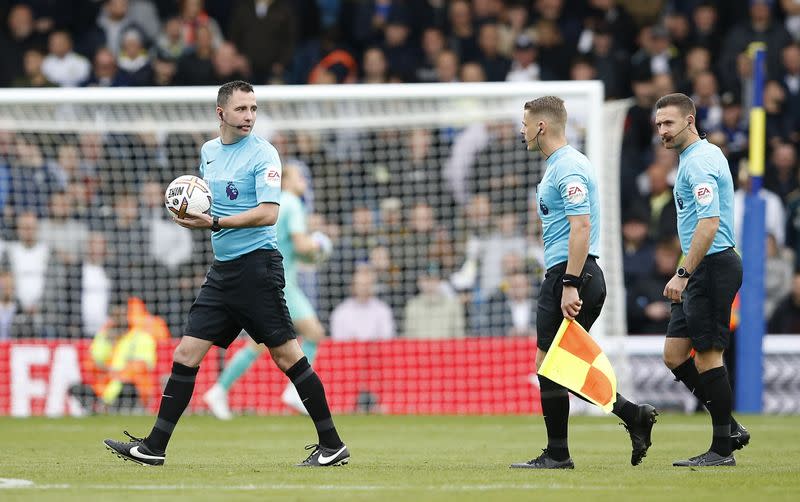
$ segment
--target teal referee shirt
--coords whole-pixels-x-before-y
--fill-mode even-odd
[[[600,240],[600,207],[598,190],[594,171],[587,157],[569,145],[565,145],[554,152],[546,161],[547,166],[543,177],[537,188],[538,212],[542,225],[545,267],[548,268],[568,260],[568,246],[570,227],[567,216],[589,214],[591,224],[589,254],[599,258]]]
[[[199,172],[210,188],[212,193],[211,214],[218,217],[232,216],[256,207],[261,203],[279,203],[281,191],[281,180],[282,166],[276,149],[267,140],[251,134],[232,144],[222,144],[220,137],[207,142],[201,148]],[[258,249],[277,249],[275,226],[262,226],[247,228],[228,228],[212,233],[212,242],[215,258],[221,261],[228,261]]]
[[[677,210],[677,223],[682,252],[688,254],[693,236],[699,219],[711,217],[719,217],[719,227],[712,244],[707,253],[712,254],[735,246],[734,233],[734,191],[732,178],[727,160],[721,150],[704,139],[694,143],[681,152],[677,176],[674,189],[674,198]]]

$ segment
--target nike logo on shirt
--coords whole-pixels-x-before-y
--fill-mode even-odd
[[[215,159],[210,159],[212,160],[207,160],[206,164],[208,165],[209,164],[215,161]]]
[[[334,460],[337,456],[343,452],[346,447],[343,444],[342,448],[330,456],[326,457],[321,453],[321,450],[319,455],[318,460],[320,464],[326,464]]]

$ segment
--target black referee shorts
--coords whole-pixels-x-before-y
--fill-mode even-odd
[[[731,307],[734,299],[742,283],[742,260],[732,247],[726,250],[705,256],[690,277],[683,293],[682,303],[672,303],[670,320],[666,337],[675,338],[689,338],[694,349],[700,353],[714,348],[725,349],[729,346]]]
[[[536,325],[537,329],[537,345],[540,350],[548,351],[564,318],[561,311],[562,279],[566,271],[567,263],[563,262],[548,269],[542,283],[538,301]],[[600,315],[606,296],[606,287],[603,273],[594,256],[588,256],[581,275],[588,273],[593,276],[582,288],[580,296],[583,301],[581,309],[576,320],[588,331]]]
[[[297,337],[283,296],[284,275],[280,251],[259,249],[230,261],[213,261],[198,295],[190,310],[184,335],[211,341],[214,345],[227,348],[243,329],[258,343],[262,343],[269,347],[277,347]]]

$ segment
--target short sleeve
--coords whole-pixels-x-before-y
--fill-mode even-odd
[[[281,182],[282,168],[279,156],[274,149],[264,149],[258,156],[256,160],[257,162],[254,168],[256,195],[258,203],[266,203],[264,202],[279,204],[281,189]]]
[[[288,214],[287,223],[287,227],[289,235],[296,234],[306,233],[307,229],[305,216],[304,218],[302,205],[299,199],[293,198]],[[287,208],[281,208],[283,212]]]
[[[577,172],[572,172],[559,179],[558,186],[559,191],[564,204],[564,208],[566,216],[590,214],[590,206],[588,189],[589,185],[587,177],[583,173]]]
[[[205,166],[204,157],[204,153],[202,148],[201,147],[200,153],[200,157],[198,171],[200,176],[198,177],[203,178],[204,178],[204,164]]]
[[[720,216],[720,211],[719,190],[714,168],[706,159],[699,159],[697,163],[690,168],[688,179],[695,202],[696,214],[699,219]]]

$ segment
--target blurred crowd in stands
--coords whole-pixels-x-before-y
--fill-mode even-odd
[[[736,239],[741,239],[743,198],[748,186],[748,123],[752,100],[750,43],[763,41],[767,49],[766,117],[767,157],[763,194],[766,201],[766,313],[769,333],[800,333],[800,185],[798,181],[798,147],[800,143],[800,0],[105,0],[0,0],[0,86],[28,87],[216,85],[239,78],[258,84],[325,84],[571,80],[602,80],[608,100],[629,98],[621,160],[623,262],[630,334],[664,334],[670,310],[661,293],[679,260],[672,189],[677,163],[675,154],[662,148],[652,125],[654,100],[669,92],[685,92],[697,103],[699,129],[726,152],[736,184]],[[536,295],[543,271],[533,193],[544,166],[518,144],[517,124],[489,124],[478,131],[398,130],[373,131],[349,138],[351,152],[334,133],[281,132],[272,138],[285,161],[301,165],[315,188],[307,199],[312,227],[325,230],[337,240],[331,260],[308,270],[304,283],[334,339],[382,339],[394,337],[522,336],[535,334]],[[201,134],[43,134],[0,131],[0,339],[23,336],[68,337],[92,336],[108,323],[110,311],[134,295],[165,320],[173,336],[181,335],[183,320],[211,258],[209,236],[173,225],[162,205],[163,189],[174,176],[195,171],[198,148],[208,138]],[[449,173],[454,157],[467,151],[472,168],[462,187],[455,189]]]

